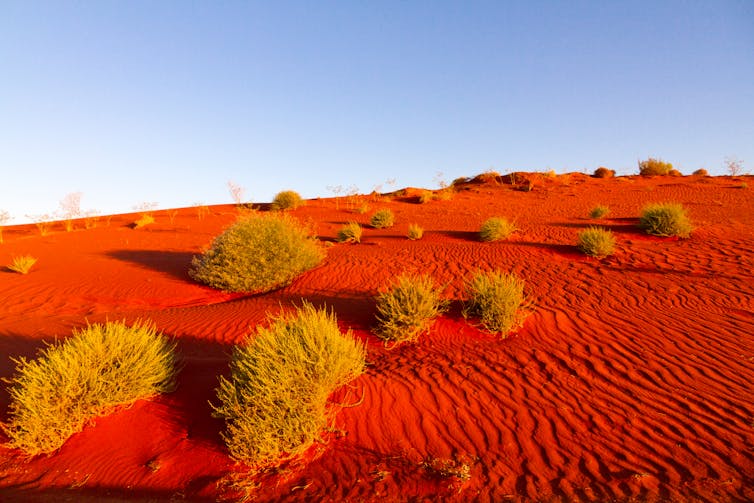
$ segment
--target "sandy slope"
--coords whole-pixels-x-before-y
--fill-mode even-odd
[[[40,236],[32,226],[5,229],[0,264],[27,252],[40,260],[28,277],[0,271],[0,355],[32,356],[45,340],[62,337],[91,320],[150,318],[166,333],[176,336],[186,362],[177,392],[98,419],[53,456],[26,461],[17,452],[0,448],[0,499],[11,501],[233,500],[228,484],[243,471],[226,456],[219,434],[223,424],[209,415],[217,375],[226,372],[229,350],[269,313],[304,299],[335,308],[341,324],[369,343],[369,370],[336,399],[362,403],[339,413],[339,431],[304,463],[269,471],[248,482],[260,501],[424,501],[754,501],[754,228],[754,193],[730,178],[670,177],[599,180],[576,174],[554,178],[536,177],[533,192],[523,192],[501,183],[469,184],[451,200],[417,204],[413,197],[368,202],[373,210],[363,215],[349,210],[346,201],[314,200],[293,214],[313,223],[322,240],[332,242],[339,226],[351,219],[365,223],[374,209],[386,207],[395,211],[397,224],[390,230],[365,230],[361,245],[331,245],[325,263],[282,290],[261,296],[226,295],[191,282],[186,272],[192,257],[237,216],[232,206],[216,207],[201,221],[192,208],[180,209],[173,223],[161,212],[150,228],[130,229],[134,215],[115,216],[106,227]],[[404,269],[431,273],[446,289],[455,304],[418,343],[387,350],[369,333],[374,317],[373,295]],[[524,278],[536,308],[516,336],[503,340],[478,330],[459,314],[463,278],[476,268],[512,270]],[[651,238],[636,230],[637,215],[643,203],[670,200],[685,204],[697,229],[689,240]],[[576,232],[593,222],[585,217],[595,204],[607,204],[612,211],[603,223],[618,235],[619,253],[603,261],[586,258],[575,250]],[[521,231],[506,243],[479,243],[475,236],[481,222],[494,214],[515,218]],[[403,237],[410,222],[424,226],[425,238],[412,243]],[[0,377],[13,375],[12,361],[0,358]],[[0,417],[5,417],[9,396],[0,391]]]

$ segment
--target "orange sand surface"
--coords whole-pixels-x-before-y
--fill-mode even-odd
[[[90,321],[149,319],[175,339],[184,362],[177,391],[94,420],[53,455],[26,460],[18,451],[0,447],[0,501],[232,501],[239,497],[238,480],[259,501],[754,501],[754,190],[740,185],[751,177],[623,177],[605,180],[572,173],[553,177],[532,174],[533,191],[516,190],[508,177],[463,185],[452,199],[419,204],[415,189],[398,198],[314,199],[291,214],[311,223],[328,250],[324,263],[281,290],[262,295],[225,294],[193,282],[187,273],[192,258],[238,217],[234,206],[216,206],[201,220],[193,207],[179,209],[172,224],[166,211],[155,212],[156,223],[136,230],[130,226],[137,215],[118,215],[92,229],[67,232],[58,224],[44,237],[31,225],[5,228],[0,246],[0,266],[17,255],[30,254],[39,260],[27,276],[0,269],[0,378],[14,375],[13,357],[33,357],[46,341],[62,338]],[[230,349],[271,314],[305,300],[335,309],[340,325],[368,343],[368,371],[339,397],[361,405],[339,411],[336,432],[302,461],[250,476],[228,456],[219,434],[224,424],[210,415],[218,375],[227,373]],[[401,272],[430,273],[454,301],[451,309],[417,342],[389,350],[371,333],[375,312],[374,295]],[[479,268],[512,271],[522,277],[535,308],[521,329],[505,340],[480,330],[461,316],[460,302],[464,278]],[[683,203],[696,229],[689,240],[648,237],[636,225],[643,204],[669,201]],[[577,231],[600,222],[616,234],[618,253],[601,261],[584,256],[575,247]],[[334,244],[337,230],[350,219],[365,224],[380,207],[394,211],[397,225],[387,230],[365,228],[361,244]],[[506,242],[482,243],[476,238],[481,222],[492,215],[514,218],[520,230]],[[597,223],[586,215],[598,203],[610,206],[609,216]],[[411,242],[404,237],[411,222],[425,228],[424,239]],[[0,420],[7,419],[9,399],[6,383],[0,386]],[[363,215],[352,210],[366,201],[372,209]]]

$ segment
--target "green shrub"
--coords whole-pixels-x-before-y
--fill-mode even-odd
[[[643,209],[639,221],[639,226],[649,234],[659,236],[676,236],[682,238],[688,238],[693,228],[686,214],[686,210],[681,204],[673,203],[655,203],[646,205]]]
[[[480,238],[482,241],[489,242],[507,239],[511,234],[517,230],[514,224],[505,218],[499,217],[492,217],[485,221],[480,228]]]
[[[388,228],[393,226],[394,222],[394,215],[392,211],[388,209],[383,209],[378,211],[372,216],[370,221],[370,225],[375,228]]]
[[[489,331],[500,333],[504,338],[514,329],[521,325],[527,313],[524,295],[525,282],[512,274],[504,273],[500,271],[493,271],[488,273],[480,272],[474,275],[466,284],[466,291],[467,301],[463,310],[464,316],[471,316],[478,317],[482,325]]]
[[[324,259],[324,252],[315,239],[311,238],[307,229],[298,221],[286,214],[276,213],[254,213],[243,217],[214,240],[210,248],[201,257],[194,257],[189,275],[196,280],[218,289],[234,292],[264,293],[287,285],[304,272],[317,266]]]
[[[578,248],[587,255],[599,258],[605,257],[614,254],[616,240],[612,232],[606,229],[599,227],[590,227],[578,233]]]
[[[362,229],[359,223],[355,222],[348,222],[339,230],[337,234],[337,238],[338,242],[359,243],[362,235]]]
[[[364,344],[356,340],[349,331],[345,334],[340,332],[334,313],[316,309],[311,304],[305,303],[294,315],[275,317],[268,328],[257,327],[256,334],[234,350],[231,361],[229,378],[220,377],[219,386],[216,391],[220,404],[214,407],[216,416],[225,419],[226,427],[222,435],[232,457],[250,464],[263,465],[300,455],[317,441],[323,441],[326,430],[332,428],[338,405],[328,401],[331,393],[364,372],[366,350]]]
[[[599,219],[604,217],[609,214],[609,207],[602,205],[598,205],[591,210],[589,216],[593,219]]]
[[[386,344],[390,342],[399,343],[409,341],[415,341],[423,332],[427,331],[432,322],[436,317],[447,309],[449,302],[440,298],[441,291],[436,288],[432,279],[427,275],[416,276],[406,275],[400,275],[391,288],[379,294],[377,298],[377,322],[376,335],[384,340]]]
[[[177,370],[174,344],[148,324],[136,323],[130,327],[121,322],[109,322],[105,324],[95,324],[74,333],[66,341],[46,347],[35,360],[17,359],[16,376],[9,380],[11,400],[8,423],[1,426],[10,439],[10,446],[18,448],[31,456],[56,451],[72,435],[82,430],[89,420],[112,411],[116,407],[174,389]]]
[[[20,273],[21,274],[28,274],[31,268],[37,261],[35,257],[28,255],[22,256],[17,256],[13,258],[11,263],[6,267],[11,271]]]
[[[274,198],[271,205],[271,209],[278,211],[295,209],[303,205],[304,201],[298,193],[291,190],[279,192]]]
[[[667,175],[673,170],[673,165],[658,159],[651,158],[639,162],[639,167],[640,175],[644,176]]]
[[[420,240],[423,236],[423,228],[416,224],[410,224],[408,228],[407,237],[411,240]]]

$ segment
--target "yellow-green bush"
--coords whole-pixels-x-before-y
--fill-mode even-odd
[[[330,395],[337,389],[362,374],[364,370],[366,350],[364,344],[354,339],[350,331],[341,334],[335,314],[305,303],[295,314],[274,318],[270,326],[257,328],[255,335],[234,350],[230,366],[230,378],[220,377],[217,394],[220,404],[214,407],[216,416],[226,420],[226,428],[222,435],[232,457],[253,465],[264,465],[300,455],[316,442],[324,440],[324,432],[333,426],[334,418],[339,406],[329,401]]]
[[[413,240],[420,240],[423,236],[423,228],[417,224],[410,224],[408,228],[407,235],[408,239]]]
[[[28,255],[24,255],[22,256],[17,256],[13,258],[11,263],[6,267],[11,271],[20,273],[21,274],[27,274],[31,268],[37,261],[35,257]]]
[[[640,175],[645,176],[668,175],[673,168],[673,164],[654,158],[650,158],[639,162],[639,167]]]
[[[591,209],[589,216],[593,219],[599,219],[604,217],[609,214],[609,209],[607,206],[599,205]]]
[[[151,325],[138,322],[129,327],[122,322],[109,322],[105,324],[94,324],[74,333],[65,341],[46,347],[35,360],[13,359],[17,366],[15,376],[8,380],[10,397],[9,421],[1,426],[10,439],[9,446],[20,449],[31,456],[56,451],[72,435],[82,430],[89,420],[109,412],[115,407],[132,403],[138,400],[174,390],[177,370],[174,344]]]
[[[590,256],[601,258],[614,254],[615,245],[616,241],[613,233],[609,230],[599,227],[590,227],[578,233],[578,248],[584,253]]]
[[[383,209],[378,211],[370,218],[370,225],[375,228],[388,228],[394,226],[394,215],[392,211],[388,209]]]
[[[339,229],[337,234],[337,238],[338,242],[359,243],[362,235],[362,229],[359,223],[355,222],[349,222]]]
[[[283,210],[288,210],[297,208],[303,205],[304,202],[299,193],[291,190],[280,192],[275,196],[271,204],[271,209],[278,211]]]
[[[287,285],[302,273],[318,265],[324,259],[324,252],[315,239],[310,237],[308,229],[297,220],[284,213],[254,213],[243,217],[214,240],[210,248],[201,257],[194,257],[190,274],[192,278],[208,285],[225,291],[262,293]]]
[[[515,224],[505,218],[499,217],[492,217],[485,221],[481,226],[479,234],[482,241],[489,242],[507,239],[511,234],[517,230]]]
[[[515,275],[498,271],[476,273],[466,284],[466,294],[467,300],[463,310],[463,315],[477,317],[485,328],[492,332],[499,332],[504,338],[514,329],[521,325],[527,313],[524,291],[525,282]]]
[[[654,203],[646,205],[643,209],[639,221],[639,226],[649,234],[659,236],[677,236],[681,238],[688,238],[693,228],[687,215],[685,209],[681,204],[673,203]]]
[[[402,275],[397,278],[391,288],[379,294],[377,298],[377,319],[378,325],[374,333],[387,343],[392,342],[397,343],[416,340],[421,334],[427,330],[435,318],[447,309],[449,302],[441,298],[441,290],[436,288],[431,277],[424,275],[417,276],[409,275]]]

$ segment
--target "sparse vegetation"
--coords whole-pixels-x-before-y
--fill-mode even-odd
[[[726,157],[725,161],[725,165],[729,175],[732,176],[737,176],[743,173],[743,161],[740,160],[734,157]]]
[[[151,214],[142,214],[141,217],[132,223],[134,229],[142,228],[155,222],[154,216]]]
[[[588,216],[593,219],[599,219],[603,218],[608,215],[610,210],[607,206],[602,205],[598,205],[591,210]]]
[[[334,314],[305,303],[294,314],[273,319],[270,327],[258,328],[255,335],[233,351],[229,378],[220,377],[217,394],[220,404],[214,407],[216,416],[226,420],[226,430],[221,434],[233,458],[258,466],[295,457],[303,453],[316,442],[324,441],[325,432],[332,427],[339,405],[328,401],[334,391],[356,378],[364,371],[366,351],[364,344],[354,338],[351,332],[341,333]]]
[[[120,321],[87,326],[63,342],[49,346],[41,351],[37,359],[28,361],[24,358],[12,360],[17,364],[16,375],[10,380],[10,392],[9,420],[1,426],[10,440],[10,445],[32,456],[56,451],[72,435],[82,430],[88,421],[111,411],[116,407],[174,389],[177,370],[174,344],[148,324],[137,323],[129,327]]]
[[[377,298],[377,320],[378,324],[375,333],[387,343],[399,343],[416,340],[423,332],[427,331],[434,319],[448,308],[449,302],[441,298],[441,289],[436,288],[432,279],[427,275],[416,276],[412,275],[400,275],[389,289],[379,294]]]
[[[639,162],[639,167],[640,175],[647,176],[668,175],[673,168],[673,164],[654,158],[650,158]]]
[[[659,236],[676,236],[682,238],[688,238],[693,228],[687,215],[685,209],[681,204],[673,203],[655,203],[646,205],[643,209],[639,221],[639,226],[649,234]]]
[[[383,209],[378,211],[370,218],[370,225],[374,228],[380,229],[383,228],[388,228],[394,226],[394,215],[392,211],[388,209]]]
[[[3,228],[6,223],[11,220],[10,214],[6,211],[2,210],[4,211],[0,211],[0,243],[3,243]]]
[[[481,272],[474,275],[466,282],[466,292],[467,300],[463,310],[464,316],[473,316],[478,318],[484,328],[490,331],[500,333],[503,339],[513,330],[521,325],[527,313],[527,308],[525,304],[524,290],[525,282],[513,274],[497,271]]]
[[[584,253],[592,257],[601,258],[614,254],[616,240],[612,232],[601,227],[590,227],[578,233],[578,248]]]
[[[239,219],[236,223],[215,239],[210,248],[201,257],[194,257],[190,274],[192,278],[215,288],[227,291],[236,292],[262,293],[287,285],[302,273],[318,265],[324,259],[324,253],[307,228],[294,218],[284,213],[253,213]]]
[[[359,243],[361,239],[362,233],[362,229],[359,223],[351,221],[347,223],[339,230],[337,234],[337,238],[338,242]]]
[[[11,263],[6,267],[10,270],[24,275],[28,273],[33,265],[37,262],[37,259],[29,255],[25,255],[21,256],[17,256],[13,258]]]
[[[706,169],[702,168],[695,170],[692,174],[696,176],[709,176],[708,172]]]
[[[73,220],[81,216],[80,204],[82,192],[68,193],[59,203],[62,213],[64,221],[64,225],[67,232],[71,232],[74,227]]]
[[[424,230],[417,224],[410,224],[408,228],[407,236],[409,240],[417,240],[422,239]]]
[[[517,230],[514,223],[502,217],[492,217],[485,221],[481,226],[479,234],[482,241],[489,242],[507,239],[511,235]]]
[[[287,190],[278,193],[274,198],[271,205],[271,209],[277,211],[282,211],[295,209],[303,205],[304,202],[300,195],[296,192],[291,190]]]
[[[43,214],[41,215],[26,215],[26,217],[33,221],[39,232],[42,237],[48,235],[52,227],[53,223],[51,220],[53,218],[48,214]]]

